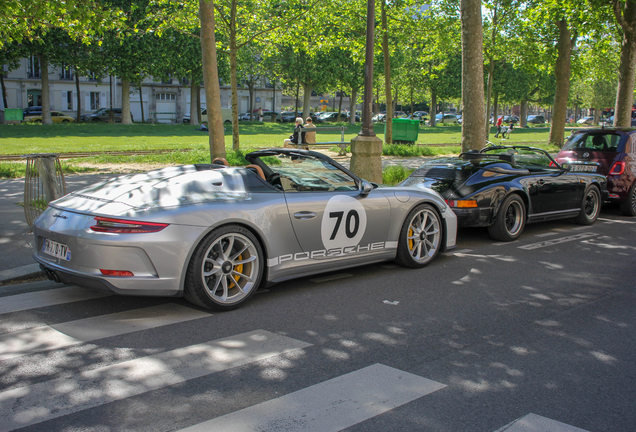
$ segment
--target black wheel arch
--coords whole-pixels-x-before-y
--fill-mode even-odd
[[[495,220],[500,209],[505,199],[514,194],[520,197],[526,209],[525,220],[527,223],[528,216],[531,212],[531,206],[528,194],[524,189],[510,188],[506,194],[502,194],[498,197],[496,205],[493,208],[492,220]]]

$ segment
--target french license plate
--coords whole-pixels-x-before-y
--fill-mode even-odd
[[[46,254],[68,261],[72,260],[71,259],[71,252],[68,246],[57,242],[52,241],[48,239],[44,239],[44,242],[42,251]]]
[[[570,167],[570,171],[583,172],[596,172],[597,168],[597,166],[593,165],[587,165],[571,164]]]

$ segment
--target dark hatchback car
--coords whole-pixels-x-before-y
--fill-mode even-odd
[[[542,115],[531,115],[527,117],[527,123],[536,124],[544,124],[545,122],[545,117]]]
[[[623,215],[636,216],[636,129],[628,128],[597,128],[572,133],[557,156],[557,162],[569,167],[570,171],[582,171],[595,172],[607,176],[607,189],[609,193],[609,200],[620,204]]]
[[[97,110],[92,113],[81,116],[81,120],[85,121],[100,122],[108,122],[110,114],[110,108],[102,108]],[[113,108],[114,121],[118,123],[122,121],[122,108]],[[131,114],[131,120],[134,121],[132,113]]]

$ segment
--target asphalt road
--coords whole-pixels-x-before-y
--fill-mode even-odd
[[[636,218],[624,218],[615,207],[607,207],[595,225],[584,228],[565,221],[529,225],[520,240],[512,243],[494,243],[483,229],[460,229],[457,249],[440,257],[423,270],[410,270],[388,263],[286,282],[259,292],[245,307],[226,313],[202,312],[180,299],[103,296],[89,291],[43,282],[5,288],[0,304],[0,430],[113,431],[231,430],[250,431],[442,431],[446,432],[543,431],[635,431],[636,419],[636,289]]]

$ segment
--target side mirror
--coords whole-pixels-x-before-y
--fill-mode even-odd
[[[360,188],[361,195],[365,196],[369,194],[374,188],[372,184],[369,182],[365,180],[362,180]]]

